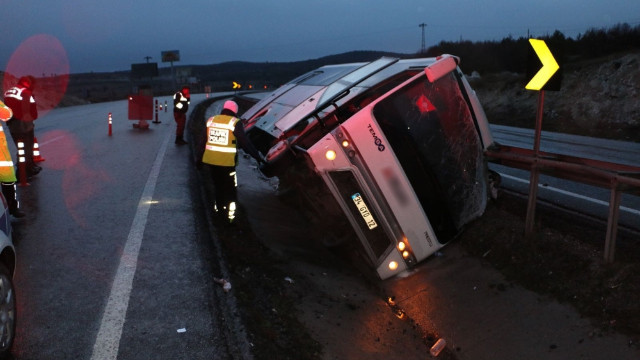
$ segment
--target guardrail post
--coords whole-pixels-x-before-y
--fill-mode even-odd
[[[527,210],[525,224],[525,237],[529,237],[533,235],[534,229],[536,207],[537,197],[537,193],[539,181],[539,172],[537,166],[537,161],[535,161],[531,168],[531,172],[529,184],[529,190]]]
[[[607,229],[605,242],[604,257],[605,263],[612,263],[614,260],[617,232],[619,213],[619,207],[621,199],[621,193],[618,189],[618,182],[617,178],[613,178],[611,186],[611,193],[609,205],[609,211]]]

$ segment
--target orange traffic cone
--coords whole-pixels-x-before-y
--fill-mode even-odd
[[[33,154],[33,161],[36,162],[41,162],[46,160],[40,155],[39,145],[36,137],[34,137]]]

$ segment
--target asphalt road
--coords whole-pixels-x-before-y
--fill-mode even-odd
[[[619,141],[556,133],[543,131],[540,146],[541,151],[640,167],[640,160],[637,156],[640,152],[640,144],[636,143]],[[541,174],[539,182],[538,199],[568,209],[601,219],[606,222],[608,215],[611,191],[609,189],[586,185],[582,183],[565,180]],[[529,149],[533,149],[533,130],[496,125],[491,126],[494,140],[502,144]],[[529,194],[529,171],[517,169],[491,163],[489,167],[502,174],[502,187],[525,195]],[[619,217],[619,223],[622,227],[636,231],[640,231],[640,197],[623,192],[621,199]]]
[[[18,193],[27,217],[14,223],[14,235],[18,256],[16,283],[18,304],[18,325],[14,353],[16,359],[227,359],[238,350],[228,348],[228,322],[213,276],[220,276],[218,262],[213,256],[207,225],[189,158],[189,147],[174,145],[175,124],[171,112],[160,112],[158,125],[150,121],[148,130],[132,128],[135,121],[127,120],[127,101],[58,108],[36,121],[36,133],[44,161],[40,164],[44,170],[27,186],[19,187]],[[112,113],[112,136],[108,130],[108,113]],[[193,102],[202,101],[204,95],[194,95]]]

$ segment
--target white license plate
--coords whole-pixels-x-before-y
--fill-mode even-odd
[[[378,226],[362,197],[359,193],[352,194],[352,199],[357,208],[368,227],[371,230]]]

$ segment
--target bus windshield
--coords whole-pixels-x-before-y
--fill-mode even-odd
[[[483,212],[486,200],[484,163],[482,153],[481,142],[467,103],[459,87],[456,75],[452,72],[433,83],[429,82],[424,75],[383,100],[374,106],[373,114],[387,138],[421,205],[427,216],[440,243],[447,243],[461,230],[462,226]]]

